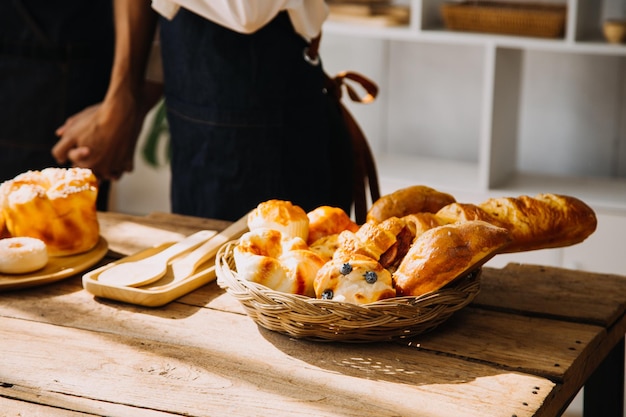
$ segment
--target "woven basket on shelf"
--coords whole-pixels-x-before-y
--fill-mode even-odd
[[[260,326],[297,338],[320,341],[369,342],[409,338],[433,329],[445,321],[455,312],[469,304],[479,292],[481,269],[474,271],[439,290],[419,297],[399,297],[363,305],[327,300],[317,299],[276,291],[256,283],[239,279],[235,270],[233,251],[236,241],[231,241],[222,246],[216,255],[216,272],[218,284],[242,304],[247,314]]]
[[[558,38],[564,35],[566,19],[566,6],[559,4],[533,3],[516,3],[493,1],[473,1],[451,2],[444,3],[441,7],[442,16],[446,27],[451,30],[456,30],[510,35],[552,38]]]

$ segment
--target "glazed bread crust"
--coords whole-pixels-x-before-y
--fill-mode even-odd
[[[455,203],[441,209],[436,215],[448,223],[473,220],[482,220],[507,229],[511,233],[512,241],[502,252],[507,253],[568,246],[581,242],[594,232],[597,226],[597,219],[593,210],[586,204],[575,197],[553,194],[539,194],[533,197],[528,196],[493,198],[477,205]]]
[[[422,212],[434,213],[443,207],[456,201],[453,196],[423,185],[417,185],[404,188],[383,196],[374,202],[367,215],[367,222],[379,223],[390,217],[402,217],[411,214]]]
[[[418,237],[411,246],[393,276],[398,296],[418,296],[441,288],[461,276],[479,267],[493,257],[503,247],[509,243],[510,236],[507,230],[479,220],[475,220],[436,227],[427,231]]]

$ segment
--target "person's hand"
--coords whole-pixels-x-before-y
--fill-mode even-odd
[[[91,106],[67,119],[63,126],[59,127],[56,132],[60,139],[51,151],[58,163],[64,163],[71,161],[74,166],[89,168],[101,179],[118,179],[126,172],[133,171],[133,160],[135,147],[145,113],[139,111],[139,107],[134,99],[130,97],[126,99],[111,100]]]

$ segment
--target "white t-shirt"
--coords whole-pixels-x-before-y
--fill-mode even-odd
[[[324,0],[152,0],[152,8],[167,19],[173,19],[181,6],[207,19],[240,33],[252,33],[266,25],[280,12],[285,10],[288,14],[296,32],[309,41],[319,34],[323,23],[328,15],[328,8]]]

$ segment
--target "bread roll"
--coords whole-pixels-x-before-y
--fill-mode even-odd
[[[325,206],[321,206],[307,213],[309,221],[309,232],[307,244],[311,244],[321,238],[326,236],[338,234],[345,230],[356,232],[359,227],[355,222],[351,220],[347,213],[342,209],[338,207]]]
[[[321,257],[307,249],[306,243],[300,238],[284,238],[279,230],[264,228],[259,228],[248,232],[243,235],[234,249],[233,254],[238,276],[243,279],[261,284],[278,291],[315,297],[313,284],[318,271],[324,263]]]
[[[582,201],[574,197],[554,194],[539,194],[534,197],[525,196],[513,197],[492,198],[478,205],[464,204],[452,204],[441,209],[436,215],[447,222],[453,222],[473,220],[483,220],[495,225],[506,228],[510,233],[513,241],[500,251],[506,253],[568,246],[581,242],[594,232],[597,226],[597,221],[594,211]]]
[[[348,257],[336,257],[322,266],[315,279],[314,286],[317,298],[328,299],[359,304],[365,304],[396,296],[390,272],[372,258],[358,254]]]
[[[507,230],[482,221],[468,221],[435,227],[425,232],[417,238],[394,273],[393,278],[398,296],[417,296],[440,289],[455,279],[477,268],[486,262],[511,240]]]
[[[288,201],[273,199],[261,203],[253,210],[248,215],[247,221],[249,230],[253,230],[261,228],[267,228],[279,230],[284,237],[297,237],[301,238],[306,242],[308,238],[308,234],[309,220],[305,211],[300,207]]]
[[[392,193],[383,196],[374,202],[367,214],[367,222],[379,223],[388,218],[392,217],[396,217],[400,218],[413,213],[426,212],[434,213],[443,207],[455,201],[454,197],[450,195],[422,185],[417,185],[398,190]]]

